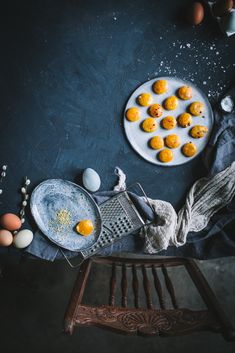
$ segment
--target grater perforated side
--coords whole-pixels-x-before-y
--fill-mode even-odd
[[[81,252],[84,258],[91,256],[99,251],[103,248],[110,245],[116,241],[120,240],[123,237],[138,230],[145,224],[142,218],[137,210],[135,206],[129,197],[127,192],[125,191],[116,195],[110,199],[106,201],[100,205],[100,210],[103,224],[103,228],[101,233],[96,243],[91,247]]]

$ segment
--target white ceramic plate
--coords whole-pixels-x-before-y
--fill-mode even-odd
[[[73,251],[81,251],[93,245],[97,240],[101,232],[102,224],[100,212],[98,207],[88,192],[81,187],[69,181],[58,179],[50,179],[41,183],[33,190],[30,201],[31,212],[39,228],[51,241],[65,249]],[[90,236],[83,236],[76,233],[74,228],[78,222],[83,219],[90,219],[94,225],[94,230]],[[60,224],[57,218],[58,212],[66,212],[68,219],[66,224]]]
[[[174,77],[159,77],[144,83],[135,90],[129,99],[125,108],[124,117],[124,127],[127,138],[136,152],[148,161],[157,165],[166,166],[176,166],[190,161],[198,155],[205,147],[208,141],[213,125],[214,118],[211,106],[206,96],[203,92],[190,82]],[[157,103],[162,105],[164,100],[171,95],[177,95],[176,93],[179,87],[184,85],[187,85],[193,88],[193,95],[192,99],[186,101],[179,99],[179,104],[176,110],[170,111],[164,110],[162,117],[156,119],[158,125],[158,129],[151,133],[144,132],[141,128],[141,125],[144,120],[149,117],[148,111],[148,107],[140,107],[136,101],[136,99],[142,92],[151,93],[153,100],[152,104]],[[186,111],[189,105],[195,101],[199,101],[203,103],[205,107],[204,115],[197,117],[193,117],[193,124],[187,128],[183,128],[178,126],[171,130],[166,130],[162,128],[160,123],[163,118],[170,115],[176,118],[182,113]],[[156,135],[164,137],[170,134],[178,134],[181,140],[181,145],[177,148],[172,150],[174,154],[174,159],[168,163],[162,163],[157,159],[157,155],[160,150],[153,150],[147,145],[150,138]],[[196,125],[202,125],[208,127],[208,133],[203,138],[197,139],[192,138],[189,134],[190,129]],[[152,89],[152,86],[155,81],[161,79],[168,80],[168,92],[159,95],[154,93]],[[197,146],[197,153],[191,158],[184,156],[181,151],[182,144],[191,141]],[[125,114],[126,110],[132,107],[138,107],[141,113],[141,117],[139,121],[135,122],[131,122],[126,119]]]

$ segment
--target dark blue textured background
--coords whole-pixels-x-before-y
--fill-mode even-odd
[[[209,17],[198,27],[189,26],[181,19],[189,1],[156,0],[118,1],[102,1],[42,0],[24,1],[9,1],[1,11],[0,99],[0,164],[8,163],[8,174],[3,186],[4,192],[1,197],[0,212],[15,212],[19,210],[20,195],[18,191],[23,176],[27,175],[32,181],[31,188],[46,178],[62,178],[74,181],[83,168],[92,167],[102,176],[102,190],[110,189],[115,182],[114,168],[117,164],[127,173],[129,185],[137,180],[142,183],[149,196],[169,201],[178,208],[182,202],[188,189],[195,180],[206,173],[200,156],[186,165],[172,168],[164,168],[150,164],[139,157],[132,149],[126,140],[122,127],[122,118],[124,106],[131,92],[139,85],[148,79],[160,75],[170,74],[187,79],[193,78],[195,84],[206,92],[212,91],[211,103],[216,102],[218,94],[231,82],[234,74],[234,51],[235,37],[227,38],[221,34],[215,22]],[[188,43],[188,49],[180,49]]]

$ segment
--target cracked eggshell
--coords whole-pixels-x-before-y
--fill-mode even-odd
[[[86,168],[83,173],[82,180],[84,187],[91,192],[95,192],[99,190],[101,183],[100,177],[97,172],[93,169],[91,168]]]
[[[13,243],[13,244],[16,248],[21,249],[25,248],[31,243],[33,239],[33,235],[32,231],[27,229],[24,229],[20,231],[14,236]]]

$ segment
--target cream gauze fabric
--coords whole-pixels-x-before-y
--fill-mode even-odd
[[[235,161],[229,167],[210,178],[202,178],[195,182],[189,192],[186,198],[185,204],[179,212],[178,215],[171,204],[167,202],[159,200],[155,200],[148,198],[148,200],[157,217],[157,223],[145,226],[141,229],[141,234],[145,239],[145,252],[153,254],[162,250],[166,250],[169,246],[173,245],[177,247],[184,245],[187,239],[187,234],[192,231],[197,232],[203,230],[207,225],[211,217],[223,207],[230,203],[235,194]],[[119,178],[118,182],[114,189],[116,191],[121,191],[126,189],[126,176],[120,168],[116,167],[115,171]]]

